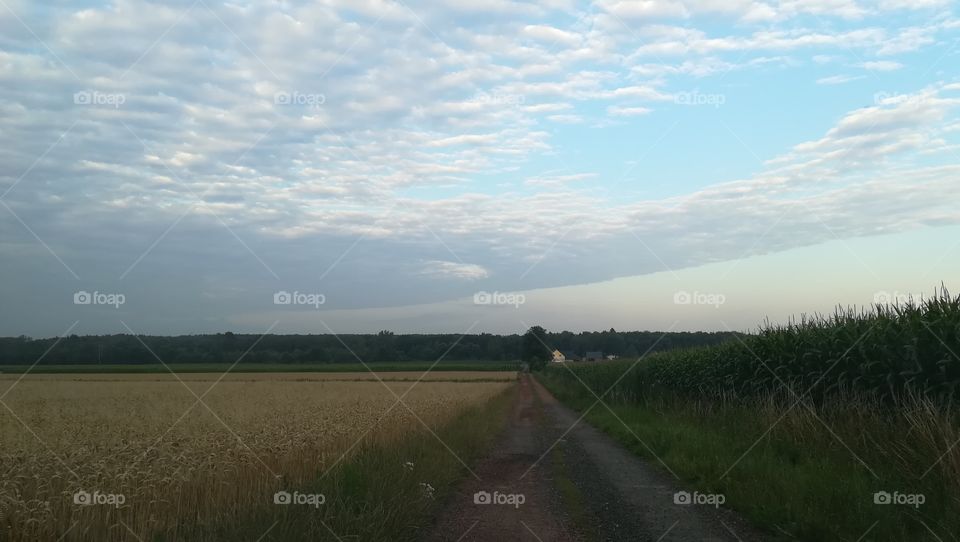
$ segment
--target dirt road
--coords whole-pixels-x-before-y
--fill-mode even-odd
[[[560,404],[533,378],[525,376],[519,383],[519,390],[508,425],[492,453],[473,470],[477,474],[462,484],[425,538],[429,541],[493,541],[524,540],[545,542],[556,541],[756,541],[764,538],[730,512],[712,505],[677,504],[674,497],[680,489],[676,480],[662,468],[651,465],[624,449],[609,437],[579,419],[579,415]]]

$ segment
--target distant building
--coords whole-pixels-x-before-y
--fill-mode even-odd
[[[552,361],[560,363],[565,362],[574,362],[582,360],[582,357],[571,351],[563,351],[554,349],[552,353]]]
[[[602,352],[595,351],[593,352],[587,352],[583,359],[586,361],[601,361],[605,359]]]

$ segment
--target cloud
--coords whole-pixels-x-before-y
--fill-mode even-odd
[[[544,103],[542,104],[537,104],[524,107],[524,110],[528,112],[533,113],[555,112],[568,110],[573,108],[572,104],[564,103]]]
[[[429,147],[442,147],[466,145],[488,145],[496,143],[499,140],[495,134],[477,134],[473,135],[467,134],[447,137],[431,141],[426,144]]]
[[[424,262],[424,267],[421,273],[430,277],[459,279],[472,281],[489,277],[489,272],[481,266],[476,264],[469,264],[457,262],[435,261]]]
[[[278,289],[325,292],[330,310],[385,307],[455,299],[482,287],[492,291],[577,284],[661,269],[632,233],[638,234],[669,266],[679,268],[827,240],[831,233],[798,209],[813,208],[838,236],[864,235],[955,221],[956,171],[949,157],[957,120],[949,86],[903,80],[890,86],[915,93],[852,96],[846,115],[796,94],[778,97],[776,107],[810,108],[810,119],[799,132],[768,123],[762,99],[741,110],[732,98],[721,112],[742,115],[759,137],[771,137],[764,166],[734,164],[743,177],[733,182],[708,168],[686,168],[711,156],[659,146],[658,135],[679,119],[687,139],[712,122],[714,109],[657,107],[686,89],[712,86],[730,96],[749,97],[788,69],[799,81],[815,78],[796,58],[851,62],[849,51],[888,54],[905,51],[938,52],[957,22],[945,16],[916,27],[915,19],[880,21],[859,13],[850,2],[603,2],[588,10],[563,2],[430,3],[410,10],[392,3],[159,4],[132,0],[117,3],[55,4],[33,11],[26,3],[9,4],[37,37],[0,9],[0,117],[0,193],[7,208],[0,206],[0,296],[27,311],[0,319],[0,330],[48,329],[72,288],[123,288],[131,314],[152,330],[219,329],[234,315],[274,310],[269,295]],[[808,28],[803,14],[844,17],[843,25]],[[786,230],[757,241],[756,227],[782,218]],[[684,177],[661,198],[642,190]],[[875,71],[899,62],[873,59],[861,68]],[[624,155],[641,164],[629,176],[620,169]],[[818,125],[823,136],[795,139]],[[609,118],[646,116],[634,122]]]
[[[602,0],[595,3],[597,6],[615,16],[630,20],[639,19],[673,18],[678,17],[686,17],[690,14],[683,2],[672,2],[668,0],[634,0],[630,1],[620,0]]]
[[[532,186],[557,187],[566,186],[567,184],[596,179],[597,173],[579,173],[577,174],[557,175],[547,174],[530,178],[524,181],[525,185]]]
[[[831,76],[825,77],[817,79],[816,83],[823,85],[835,85],[842,84],[866,78],[864,76],[842,75],[835,75]]]
[[[876,71],[896,71],[904,67],[901,63],[893,61],[868,61],[860,64],[860,66],[867,70]]]
[[[748,23],[763,23],[786,20],[806,15],[837,17],[843,19],[854,20],[862,18],[871,13],[899,9],[903,3],[896,0],[885,2],[873,9],[864,7],[854,0],[785,0],[774,3],[749,0],[683,0],[679,1],[651,0],[633,1],[605,0],[595,3],[602,9],[614,17],[629,21],[639,21],[663,19],[685,19],[697,16],[713,16],[722,15]]]
[[[740,70],[770,64],[776,64],[786,62],[784,57],[761,57],[742,62],[733,62],[713,57],[685,60],[680,63],[647,63],[636,65],[631,68],[632,72],[640,76],[659,77],[670,75],[690,75],[699,78],[717,74],[724,75],[735,70]]]
[[[644,107],[633,107],[611,106],[606,109],[611,116],[619,116],[623,117],[644,115],[650,113],[651,109]]]
[[[574,32],[566,31],[547,25],[526,25],[523,30],[524,34],[532,38],[546,43],[549,45],[563,45],[567,47],[573,47],[582,43],[582,37],[578,34]]]
[[[885,10],[914,10],[935,8],[945,6],[949,4],[949,0],[881,0],[879,4],[880,9]]]
[[[705,31],[694,28],[672,27],[654,27],[655,32],[630,54],[632,59],[650,58],[661,59],[686,55],[713,55],[732,52],[767,51],[783,52],[807,48],[821,49],[831,47],[854,51],[864,49],[881,56],[897,54],[919,50],[926,46],[936,43],[938,35],[953,30],[956,20],[949,18],[922,26],[907,26],[888,29],[872,26],[830,32],[799,27],[786,29],[777,28],[760,30],[744,35],[709,36]]]
[[[565,124],[579,124],[585,121],[580,115],[566,114],[560,114],[558,115],[551,115],[547,116],[547,120],[558,123]]]

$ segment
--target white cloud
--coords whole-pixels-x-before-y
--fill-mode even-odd
[[[682,2],[666,0],[599,0],[595,4],[602,9],[618,17],[626,19],[649,19],[683,17],[689,16],[689,12]]]
[[[556,115],[550,115],[545,118],[550,121],[563,124],[578,124],[584,122],[584,118],[579,115],[567,114],[560,114]]]
[[[482,279],[489,277],[489,273],[485,268],[480,265],[438,260],[424,262],[421,274],[426,275],[431,277],[461,279],[471,281]]]
[[[787,51],[805,48],[839,47],[843,50],[865,49],[882,56],[915,51],[934,43],[939,32],[952,29],[953,21],[949,19],[925,26],[899,27],[889,31],[883,28],[870,26],[837,32],[821,31],[803,28],[777,29],[766,29],[743,35],[730,35],[719,37],[708,36],[704,31],[696,29],[674,29],[669,32],[658,30],[660,39],[648,39],[632,53],[631,58],[668,57],[687,55],[710,55],[733,52],[762,51]]]
[[[488,145],[496,143],[498,140],[497,134],[465,134],[455,136],[447,137],[431,141],[426,145],[429,147],[443,147],[465,145]]]
[[[868,61],[860,64],[860,66],[867,70],[876,71],[896,71],[904,67],[901,63],[893,61]]]
[[[714,57],[706,57],[674,63],[640,64],[632,67],[631,71],[637,75],[651,77],[658,77],[670,75],[690,75],[696,77],[705,77],[717,74],[724,75],[735,70],[740,70],[765,65],[786,63],[790,61],[783,57],[759,57],[745,61],[733,62]],[[658,92],[658,97],[649,99],[662,99]]]
[[[945,16],[925,25],[863,16],[900,6],[835,1],[762,3],[749,1],[603,2],[593,11],[560,0],[549,5],[502,1],[419,5],[416,16],[397,4],[372,1],[197,6],[181,19],[187,5],[125,1],[109,5],[56,3],[37,11],[23,3],[10,5],[61,58],[49,56],[6,10],[0,10],[4,37],[0,52],[0,191],[9,207],[82,277],[110,282],[139,260],[127,279],[131,289],[161,292],[152,298],[159,326],[191,311],[215,319],[206,307],[190,305],[198,275],[210,283],[231,283],[239,292],[276,287],[274,273],[294,287],[313,285],[321,274],[331,305],[379,306],[463,296],[462,282],[490,281],[490,290],[580,283],[654,270],[629,230],[637,231],[673,268],[730,258],[753,250],[756,224],[802,203],[820,211],[842,237],[955,220],[956,170],[945,157],[956,145],[949,85],[905,95],[862,96],[869,106],[841,116],[802,95],[778,96],[776,107],[809,108],[809,126],[823,125],[822,137],[797,143],[793,131],[766,122],[763,102],[741,110],[732,98],[721,114],[747,115],[756,138],[770,134],[770,147],[791,149],[735,183],[704,177],[672,187],[669,201],[635,195],[665,174],[652,160],[638,166],[628,191],[618,165],[607,160],[628,151],[638,161],[645,150],[678,161],[677,178],[710,174],[683,169],[702,155],[663,147],[644,129],[680,119],[695,131],[715,110],[670,107],[634,122],[683,89],[710,88],[730,96],[749,96],[785,73],[799,80],[814,79],[796,59],[853,67],[855,56],[922,50],[945,39],[958,24]],[[0,208],[0,251],[11,266],[2,271],[3,294],[44,290],[38,281],[65,271],[14,217]],[[822,239],[810,217],[790,215],[784,224],[799,233],[764,239],[754,250],[771,251]],[[124,94],[123,107],[73,104],[73,94],[84,89]],[[801,14],[846,18],[842,26],[814,25]],[[923,86],[894,72],[890,89]],[[872,59],[862,69],[886,70],[901,62]],[[468,263],[453,261],[433,230]],[[517,279],[548,250],[550,256],[523,280]],[[817,82],[839,84],[857,76],[839,74]],[[819,97],[842,89],[821,88]]]
[[[822,15],[834,16],[849,19],[856,19],[862,17],[867,14],[867,10],[861,6],[854,0],[784,0],[779,3],[778,10],[785,17],[789,17],[804,14]]]
[[[866,78],[865,76],[843,75],[835,75],[831,76],[825,77],[817,79],[816,83],[823,85],[835,85],[842,84]]]
[[[609,115],[616,116],[620,116],[624,117],[629,116],[635,116],[644,115],[650,112],[651,109],[644,107],[635,107],[613,106],[606,108]]]
[[[879,7],[883,10],[910,10],[927,9],[941,7],[949,5],[949,0],[880,0]]]
[[[869,9],[862,6],[855,0],[782,0],[772,3],[750,0],[635,0],[629,1],[603,0],[596,3],[601,9],[618,18],[631,21],[665,19],[690,18],[694,16],[724,15],[748,23],[765,23],[773,21],[785,20],[804,15],[828,16],[852,20],[859,19],[870,13]],[[899,9],[898,0],[892,0],[881,7],[886,10]]]
[[[564,111],[574,108],[571,104],[565,103],[543,103],[545,104],[540,104],[525,106],[524,110],[531,113],[538,113]]]
[[[580,44],[582,40],[581,36],[577,33],[566,31],[547,25],[526,25],[523,30],[524,34],[530,37],[544,42],[548,45],[563,45],[569,47],[573,47]]]
[[[548,174],[530,178],[524,181],[524,184],[530,186],[561,187],[570,184],[594,179],[598,178],[596,173],[579,173],[577,174],[555,175]]]

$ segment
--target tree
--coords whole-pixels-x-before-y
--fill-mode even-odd
[[[521,347],[521,359],[528,364],[532,370],[538,370],[544,368],[547,362],[551,357],[551,352],[546,343],[546,331],[541,326],[533,326],[523,336]]]
[[[728,332],[674,332],[666,333],[643,331],[626,332],[620,331],[548,333],[536,326],[533,334],[492,335],[424,334],[398,335],[386,330],[377,334],[329,335],[260,335],[226,331],[218,334],[171,336],[154,336],[123,334],[96,336],[76,336],[32,339],[28,337],[0,337],[0,371],[7,365],[29,365],[40,360],[38,365],[97,363],[100,359],[105,364],[155,364],[157,356],[166,363],[233,363],[246,352],[242,359],[245,364],[280,360],[287,362],[356,362],[355,354],[365,361],[427,361],[439,359],[461,361],[472,360],[497,361],[516,360],[520,355],[527,364],[535,358],[537,367],[550,358],[549,350],[556,348],[575,352],[598,351],[634,358],[643,353],[663,350],[673,347],[688,347],[716,344],[737,336]]]
[[[375,356],[377,361],[397,361],[396,340],[394,333],[388,330],[382,330],[377,334],[376,343],[376,352]]]

